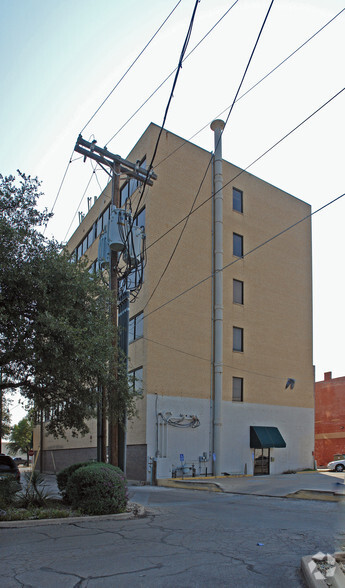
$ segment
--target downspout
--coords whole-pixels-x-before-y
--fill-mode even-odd
[[[223,185],[222,168],[222,148],[221,137],[225,124],[222,120],[216,119],[211,124],[211,128],[214,132],[215,155],[214,156],[214,265],[214,411],[213,415],[214,447],[214,475],[221,475],[222,454],[221,452],[222,422],[222,391],[223,369],[223,256],[223,194],[222,189]]]
[[[211,273],[213,277],[211,285],[211,364],[210,397],[210,407],[209,444],[209,452],[210,466],[209,471],[213,475],[214,463],[212,459],[214,452],[213,424],[214,406],[214,250],[215,246],[214,237],[214,154],[212,151],[211,184],[212,188],[211,225],[211,245],[212,249],[211,260]]]

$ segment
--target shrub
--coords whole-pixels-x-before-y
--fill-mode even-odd
[[[81,467],[87,466],[90,465],[90,462],[77,462],[79,463],[72,464],[72,465],[65,468],[58,473],[56,477],[58,487],[61,493],[64,495],[68,481],[70,477],[75,471]]]
[[[124,512],[126,508],[128,497],[126,480],[122,471],[118,468],[109,464],[104,464],[100,463],[78,468],[69,478],[66,489],[66,496],[74,509],[78,509],[84,514],[93,515],[112,514]]]
[[[102,462],[80,462],[69,466],[57,474],[57,484],[65,502],[70,503],[67,491],[67,485],[70,478],[75,471],[82,467],[99,467],[112,468],[116,470],[119,474],[123,476],[122,470],[116,466],[112,466],[111,464],[106,464]]]
[[[8,506],[13,503],[16,493],[20,490],[21,486],[15,479],[13,476],[5,476],[0,482],[0,509],[6,508]]]

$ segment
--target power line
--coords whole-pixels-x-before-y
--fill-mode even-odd
[[[93,119],[109,98],[117,88],[132,68],[142,55],[159,32],[163,27],[173,13],[181,2],[183,0],[179,0],[175,6],[147,43],[138,55],[118,81],[90,118],[80,132],[81,135],[85,129]]]
[[[75,218],[84,198],[87,192],[89,186],[94,175],[97,181],[101,194],[103,190],[99,181],[97,173],[97,165],[96,163],[93,167],[92,162],[90,159],[90,163],[93,171],[92,172],[82,196],[80,201],[76,208],[76,209],[71,222],[65,236],[64,241],[65,242],[72,226]],[[80,159],[79,156],[76,160]]]
[[[67,236],[70,230],[76,216],[78,209],[81,205],[84,198],[86,194],[92,179],[95,172],[94,170],[92,174],[93,175],[91,175],[84,191],[77,208],[75,213],[72,219],[68,229],[65,236],[64,241],[65,242],[66,242]]]
[[[244,97],[266,79],[300,50],[305,46],[337,18],[345,11],[345,8],[344,8],[328,21],[319,29],[278,64],[254,84],[247,90],[237,98],[236,103],[240,101]],[[183,143],[168,155],[157,164],[156,163],[155,169],[180,149],[204,130],[209,127],[212,121],[209,121],[200,129],[191,136],[188,140],[184,140]],[[229,109],[231,105],[229,105],[214,117],[212,120],[216,119],[223,115]]]
[[[213,156],[211,155],[201,182],[194,198],[189,212],[182,228],[179,236],[171,254],[159,278],[144,307],[144,311],[158,288],[173,258],[181,240],[187,225],[195,204],[205,180],[213,158]],[[225,122],[223,132],[222,130],[216,147],[217,147],[221,139],[221,137],[229,119],[241,88],[247,73],[265,25],[271,9],[275,0],[271,0],[271,2],[268,9],[258,35],[243,74]]]
[[[62,179],[56,196],[51,209],[50,212],[50,214],[52,214],[54,210],[56,203],[61,192],[69,167],[72,162],[72,158],[73,156],[74,150],[73,150],[70,157],[67,165]],[[44,236],[47,226],[48,222],[45,226],[43,233]]]
[[[170,78],[176,71],[178,69],[176,68],[171,71],[169,75],[162,81],[145,101],[141,105],[131,116],[115,133],[107,142],[106,145],[112,141],[145,105],[157,92]],[[225,13],[221,17],[195,46],[184,58],[183,61],[187,59],[207,37],[216,27],[237,3],[240,0],[236,0]]]
[[[245,92],[245,93],[238,97],[237,102],[245,96],[281,66],[285,63],[294,55],[344,12],[345,8],[340,11],[332,18],[327,22],[310,37],[282,61]],[[60,195],[70,164],[78,159],[72,159],[74,151],[73,149],[62,179],[56,196],[50,212],[52,213],[55,209],[56,203]],[[189,57],[192,53],[222,20],[235,5],[239,1],[237,0],[232,5],[213,26],[185,58]],[[177,7],[180,2],[178,2],[171,13],[168,16],[156,32],[149,42],[150,43]],[[155,167],[156,168],[168,158],[181,148],[188,141],[186,141],[176,149],[169,155],[158,163]],[[191,136],[189,140],[190,141],[211,124],[209,122],[198,131]],[[169,74],[169,75],[156,90],[155,92],[167,81],[176,70],[175,70]],[[214,118],[217,118],[226,112],[230,106],[228,106]],[[146,48],[145,47],[135,60],[137,60]],[[91,120],[90,119],[83,129],[83,131]],[[111,141],[121,129],[110,139]],[[46,226],[43,231],[46,232]],[[120,83],[121,79],[117,84],[118,85]],[[136,63],[134,62],[130,67]],[[114,87],[113,92],[116,87]]]
[[[81,134],[93,119],[108,99],[113,93],[122,81],[150,44],[157,35],[162,28],[181,2],[183,0],[179,0],[173,9],[166,18],[151,38],[132,63],[100,105],[84,126],[80,134]],[[54,209],[59,196],[66,177],[69,166],[71,164],[74,151],[73,149],[70,157],[56,196],[52,207],[50,213],[52,213]],[[46,229],[45,226],[44,233]],[[70,226],[67,233],[68,234]]]
[[[148,171],[143,184],[141,193],[127,233],[124,246],[126,246],[134,224],[134,220],[138,211],[143,198],[148,179],[150,175],[157,152],[160,140],[164,127],[174,92],[185,55],[191,35],[193,27],[197,7],[200,1],[201,0],[196,0],[188,29],[182,49],[180,55],[173,84],[164,114],[163,120],[160,129],[155,145],[150,163],[148,169]]]
[[[301,223],[307,220],[316,214],[329,206],[333,204],[345,196],[345,192],[330,201],[313,212],[312,212],[296,222],[281,231],[258,245],[233,261],[227,264],[219,271],[223,271],[228,268],[232,266],[243,259],[287,232]],[[172,302],[178,299],[195,288],[204,283],[216,275],[214,271],[213,273],[209,275],[183,291],[174,297],[165,302],[155,309],[144,315],[143,320],[152,314],[163,308]]]
[[[149,342],[176,352],[208,363],[211,365],[212,364],[212,360],[180,349],[175,347],[152,339],[145,336],[141,338]],[[282,380],[285,382],[288,376],[275,376],[258,372],[251,370],[246,369],[225,363],[222,363],[223,367],[254,375],[261,376],[267,378],[278,380]]]
[[[164,116],[159,135],[157,139],[152,158],[149,166],[148,173],[145,179],[140,197],[129,229],[125,241],[125,246],[128,241],[129,235],[133,227],[134,221],[135,216],[139,208],[141,201],[143,197],[150,171],[153,169],[153,163],[157,152],[158,146],[169,109],[173,94],[177,81],[180,70],[182,67],[182,63],[185,57],[185,53],[189,42],[193,26],[197,6],[200,0],[196,0],[193,12],[187,33],[182,50],[180,56],[177,68],[173,71],[177,71],[176,72],[172,88],[167,105],[165,111]],[[77,213],[75,213],[72,221],[66,235],[68,234],[74,219]],[[82,198],[82,200],[86,192],[85,190]],[[90,184],[92,176],[89,181]],[[78,206],[80,206],[80,202]],[[106,142],[109,143],[110,141]]]
[[[149,97],[131,117],[122,126],[106,143],[107,146],[117,135],[139,111],[153,96],[165,83],[170,77],[182,67],[182,64],[197,48],[207,37],[225,17],[236,4],[240,0],[236,0],[225,12],[221,17],[187,55],[183,55],[182,61],[164,80]],[[54,203],[54,206],[61,190],[61,188],[67,172],[67,169],[62,182],[57,196]],[[93,117],[92,116],[81,132],[84,130]],[[143,190],[140,199],[141,202],[143,196],[144,190]],[[67,232],[68,233],[71,227],[72,222]],[[175,10],[179,3],[178,3],[173,10]],[[70,160],[74,153],[72,152]],[[73,219],[77,215],[75,213]],[[122,79],[117,84],[119,84]],[[163,26],[162,24],[160,28]],[[95,112],[93,116],[95,116]]]
[[[320,111],[332,101],[340,95],[345,89],[343,88],[302,121],[300,123],[287,133],[247,166],[227,182],[223,186],[223,188],[227,186],[244,173],[256,163],[271,151],[293,133]],[[161,235],[154,241],[146,247],[146,251],[159,242],[163,238],[187,219],[190,214],[188,214],[181,219],[170,228],[166,232]],[[213,194],[205,200],[192,210],[192,214],[199,210],[199,209],[213,198],[215,194]]]

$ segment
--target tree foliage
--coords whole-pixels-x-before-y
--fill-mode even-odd
[[[64,435],[66,429],[72,429],[73,434],[88,432],[85,420],[94,416],[98,398],[97,390],[101,385],[111,392],[116,388],[116,401],[112,409],[120,418],[125,410],[129,416],[135,412],[134,397],[129,393],[125,373],[116,383],[115,376],[116,368],[113,349],[115,331],[111,324],[109,291],[97,274],[90,274],[86,262],[77,262],[55,241],[45,239],[40,230],[48,222],[50,215],[37,209],[40,184],[37,179],[19,172],[19,186],[13,176],[6,177],[0,176],[0,366],[3,376],[1,385],[2,390],[19,388],[22,394],[37,411],[49,412],[48,432],[57,436]]]
[[[32,421],[28,418],[23,418],[17,424],[12,427],[9,439],[8,445],[10,454],[14,455],[19,452],[28,454],[29,451],[32,445],[32,436],[33,426]]]
[[[10,423],[11,425],[11,417],[10,406],[11,400],[4,396],[5,395],[0,396],[0,416],[1,414],[0,423],[0,439],[9,435],[11,428]]]

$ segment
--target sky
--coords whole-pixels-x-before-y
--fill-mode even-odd
[[[0,73],[2,85],[0,117],[0,174],[15,174],[17,169],[41,179],[44,194],[39,205],[55,210],[45,235],[65,242],[78,224],[78,211],[87,212],[87,197],[98,195],[108,179],[102,169],[92,174],[91,161],[85,162],[72,152],[79,133],[87,140],[94,139],[125,158],[150,122],[161,124],[173,81],[173,75],[131,119],[133,114],[176,67],[196,0],[97,0],[0,0],[0,18],[2,23]],[[344,88],[345,0],[275,0],[254,54],[237,101],[223,135],[223,158],[244,169],[322,106],[316,114],[248,169],[251,173],[309,203],[314,211],[345,192],[344,171],[345,91],[332,98]],[[198,5],[187,55],[227,11],[226,15],[185,61],[181,70],[165,127],[211,152],[214,138],[208,124],[216,117],[226,119],[271,0],[201,0]],[[345,376],[344,345],[344,300],[345,196],[313,216],[313,266],[314,360],[316,380],[321,380],[325,371],[332,371],[333,377]],[[171,16],[98,112],[98,108],[172,11]],[[281,66],[251,90],[253,86],[340,12],[344,11]],[[24,413],[20,406],[13,409],[14,422]]]

